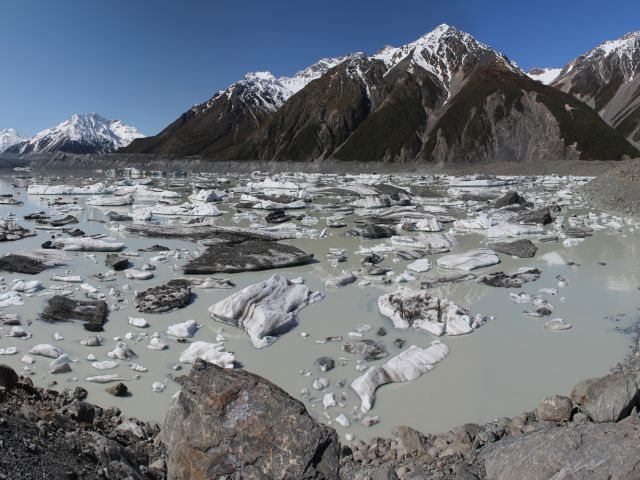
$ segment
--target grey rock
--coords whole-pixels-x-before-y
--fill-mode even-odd
[[[383,344],[369,339],[362,339],[364,340],[350,341],[345,342],[342,346],[342,350],[348,353],[361,355],[368,361],[381,359],[389,355]]]
[[[388,238],[396,234],[395,228],[390,226],[376,225],[367,225],[362,229],[361,234],[362,238],[371,239],[377,239]]]
[[[307,413],[304,405],[270,382],[247,371],[224,369],[197,359],[188,377],[179,379],[182,386],[181,392],[169,409],[160,438],[168,451],[167,468],[168,479],[179,480],[207,478],[280,479],[338,479],[340,446],[335,430],[318,423]]]
[[[107,307],[105,301],[86,301],[73,299],[66,296],[57,295],[49,299],[47,307],[39,317],[44,321],[53,323],[78,320],[82,322],[85,329],[89,331],[102,331],[107,314]]]
[[[397,451],[399,458],[403,458],[417,454],[423,454],[427,452],[426,443],[421,433],[407,426],[398,426],[393,429],[393,433],[397,446]]]
[[[495,200],[494,205],[495,208],[502,208],[511,205],[518,204],[522,205],[526,203],[526,200],[515,191],[509,191]]]
[[[314,366],[320,370],[324,372],[331,370],[335,367],[335,362],[332,358],[328,357],[320,357],[314,361]]]
[[[540,420],[558,422],[566,422],[570,421],[573,408],[573,403],[570,397],[556,395],[552,395],[542,400],[539,405],[537,411],[537,416]]]
[[[571,428],[548,428],[514,437],[506,438],[492,445],[483,448],[480,455],[484,459],[487,479],[500,480],[526,479],[531,480],[572,480],[576,479],[605,480],[611,479],[628,480],[640,478],[640,430],[631,426],[620,424],[589,424]]]
[[[640,393],[634,377],[621,373],[613,373],[603,377],[584,380],[576,385],[571,392],[571,398],[593,422],[616,422],[628,416],[634,407],[640,405]]]
[[[0,364],[0,387],[2,387],[9,391],[16,387],[18,383],[18,376],[16,372],[10,367],[4,364]]]
[[[128,267],[129,263],[129,259],[126,257],[122,257],[116,254],[107,254],[105,260],[106,266],[116,271],[124,270]]]
[[[355,480],[397,480],[398,478],[394,469],[389,467],[384,468],[377,468],[367,469],[357,472],[353,478]]]
[[[135,306],[140,312],[149,313],[157,313],[166,312],[185,307],[189,304],[192,295],[190,286],[188,282],[181,280],[171,280],[166,284],[150,288],[137,294],[134,299]]]
[[[529,211],[521,214],[517,216],[511,220],[512,223],[521,224],[536,224],[545,225],[550,224],[553,220],[550,211],[548,207],[544,207],[539,209]]]
[[[475,281],[477,283],[494,287],[511,288],[520,288],[523,284],[534,281],[539,280],[542,271],[536,268],[525,268],[512,273],[495,272],[481,276]]]
[[[497,252],[520,258],[532,258],[537,251],[537,248],[531,240],[526,239],[522,239],[511,242],[495,242],[488,247]]]
[[[187,263],[183,268],[185,274],[235,273],[249,271],[256,271],[293,266],[307,263],[313,259],[313,254],[309,254],[294,246],[266,240],[249,240],[237,243],[221,243],[208,246],[205,252]]]

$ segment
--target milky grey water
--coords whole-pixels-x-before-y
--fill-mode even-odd
[[[318,262],[280,270],[227,275],[237,286],[232,290],[194,290],[197,298],[186,308],[166,314],[139,314],[130,302],[122,310],[112,311],[104,328],[105,346],[89,348],[79,342],[91,334],[76,323],[47,324],[37,319],[52,291],[24,297],[24,305],[7,307],[2,312],[16,312],[31,323],[26,329],[33,334],[28,340],[7,337],[10,326],[0,330],[0,347],[17,346],[19,354],[2,356],[0,360],[22,371],[21,357],[36,343],[52,343],[79,361],[72,364],[72,373],[53,376],[48,373],[49,358],[37,357],[31,368],[33,382],[45,387],[55,381],[55,389],[83,387],[89,391],[89,401],[103,406],[117,405],[124,414],[161,422],[178,386],[171,378],[188,372],[188,365],[173,371],[180,353],[187,347],[164,334],[168,325],[192,318],[204,325],[192,339],[213,342],[222,328],[228,347],[245,369],[264,376],[306,403],[311,414],[323,421],[321,393],[311,390],[312,380],[321,376],[331,379],[329,389],[343,405],[327,409],[332,419],[344,412],[349,418],[360,402],[348,384],[363,372],[356,370],[357,358],[340,350],[340,343],[318,344],[315,340],[340,334],[345,340],[356,325],[372,325],[363,336],[384,342],[391,356],[370,364],[382,364],[401,351],[392,341],[400,337],[409,345],[428,346],[434,339],[429,333],[394,329],[391,322],[378,313],[377,300],[381,294],[395,290],[397,285],[360,287],[356,283],[338,290],[325,288],[324,281],[346,269],[358,269],[362,256],[353,253],[361,248],[386,242],[343,237],[344,229],[329,229],[329,238],[286,241],[314,254]],[[482,286],[472,282],[433,289],[433,293],[447,297],[477,313],[492,314],[496,318],[467,336],[440,338],[452,351],[430,372],[412,382],[384,386],[377,391],[376,402],[369,415],[379,415],[381,424],[367,428],[354,421],[347,429],[331,422],[340,433],[353,432],[358,439],[389,435],[393,426],[405,424],[426,432],[439,432],[467,422],[482,422],[503,416],[513,416],[535,407],[540,398],[553,393],[566,394],[579,379],[605,374],[615,362],[623,361],[632,339],[621,331],[638,321],[640,275],[637,263],[640,235],[626,226],[620,231],[597,231],[583,243],[574,247],[537,242],[538,251],[534,259],[513,259],[500,253],[501,263],[479,272],[510,271],[523,266],[536,266],[544,271],[540,280],[525,285],[522,291],[534,294],[544,287],[557,288],[556,275],[565,275],[570,283],[548,299],[556,307],[552,315],[572,324],[570,331],[552,332],[542,328],[547,319],[524,317],[522,311],[530,306],[513,303],[508,295],[520,290]],[[266,279],[275,272],[291,277],[304,277],[308,288],[326,293],[326,300],[301,310],[299,326],[267,348],[256,351],[243,331],[210,320],[207,307],[248,285]],[[114,282],[98,282],[89,276],[106,270],[103,253],[90,254],[69,252],[70,264],[34,276],[2,273],[7,290],[15,278],[41,279],[46,288],[54,284],[50,276],[70,271],[107,295],[112,286],[132,285],[127,296],[179,276],[184,259],[158,263],[153,280],[129,281],[119,272]],[[102,361],[115,346],[115,337],[142,330],[128,325],[127,316],[145,317],[151,324],[146,333],[158,332],[170,346],[165,352],[147,350],[145,341],[127,342],[139,357],[136,362],[150,369],[137,380],[124,360],[117,369],[99,373],[85,358],[92,353]],[[79,218],[77,226],[89,234],[104,233],[123,241],[131,252],[157,243],[173,249],[182,248],[192,253],[198,251],[194,242],[137,237],[108,229],[109,223],[99,223],[110,208],[88,207],[67,212]],[[28,212],[54,209],[46,205],[52,198],[27,195],[25,190],[11,187],[11,176],[0,177],[0,194],[12,193],[25,204],[0,207],[1,217],[13,212],[21,225],[31,228],[36,224],[21,219]],[[132,396],[117,399],[105,393],[105,386],[84,381],[85,376],[114,372],[131,379],[125,381]],[[51,234],[40,229],[37,236],[13,242],[0,243],[0,254],[39,247]],[[451,252],[459,252],[485,244],[482,235],[467,234]],[[332,266],[324,257],[331,247],[346,249],[350,261]],[[313,368],[313,361],[322,355],[336,358],[337,368],[324,374]],[[215,222],[249,227],[250,222],[232,223],[233,208],[219,203],[218,208],[229,212]],[[137,269],[159,253],[141,253],[139,258],[130,258]],[[391,253],[383,263],[399,274],[408,262],[393,262]],[[158,381],[166,384],[165,392],[152,393],[151,384]],[[429,275],[453,273],[434,266]],[[388,336],[376,337],[378,327],[386,327]],[[61,342],[54,339],[55,331],[65,336]],[[302,389],[310,389],[311,399],[301,394]],[[418,280],[402,285],[417,288]],[[341,379],[347,382],[341,389],[335,385]],[[79,206],[86,200],[77,196]],[[85,298],[79,291],[75,298]]]

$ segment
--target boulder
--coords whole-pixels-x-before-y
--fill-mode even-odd
[[[494,287],[511,288],[519,288],[524,284],[529,282],[536,281],[540,278],[542,271],[536,268],[523,267],[512,273],[496,272],[480,276],[476,281],[477,283]]]
[[[249,271],[256,271],[294,266],[309,262],[313,258],[313,254],[309,254],[294,246],[266,240],[250,240],[238,243],[221,243],[208,246],[204,253],[188,262],[183,268],[185,274],[235,273]]]
[[[502,208],[511,205],[518,204],[523,205],[527,202],[521,195],[514,191],[510,191],[497,198],[494,202],[494,208]]]
[[[574,403],[592,420],[599,423],[606,422],[617,422],[630,414],[634,406],[640,406],[640,393],[634,377],[621,373],[613,373],[603,377],[584,380],[576,385],[571,392],[571,397]]]
[[[396,228],[389,226],[378,225],[372,224],[374,225],[368,225],[363,228],[361,232],[361,237],[367,239],[376,239],[389,238],[396,234]]]
[[[187,282],[180,280],[171,280],[166,284],[150,288],[137,294],[134,299],[135,306],[140,312],[147,313],[155,313],[168,312],[177,309],[186,307],[191,300],[191,288]]]
[[[397,446],[397,453],[399,458],[404,458],[412,456],[416,454],[423,454],[427,452],[426,442],[422,434],[410,427],[406,426],[398,426],[393,429],[393,433]]]
[[[388,356],[385,346],[383,344],[370,339],[361,339],[363,340],[352,341],[348,341],[342,344],[342,350],[348,353],[362,355],[365,361],[369,361],[378,360]]]
[[[65,296],[57,295],[49,299],[48,305],[40,316],[43,321],[55,323],[56,322],[79,320],[83,323],[84,328],[89,331],[101,331],[107,315],[107,307],[105,301],[86,301],[73,299]]]
[[[129,263],[129,259],[126,257],[122,257],[116,254],[107,254],[105,260],[105,265],[113,270],[118,271],[124,270],[128,267]]]
[[[537,410],[537,418],[544,421],[561,422],[567,422],[571,420],[573,405],[571,398],[565,396],[553,395],[543,399],[540,403]]]
[[[625,479],[629,480],[640,478],[640,431],[636,426],[620,424],[587,424],[572,428],[548,428],[517,436],[505,438],[482,449],[480,455],[484,459],[487,479],[500,480],[526,479],[530,480],[567,479],[585,479],[594,480]]]
[[[340,446],[337,435],[333,429],[318,423],[308,414],[303,404],[272,383],[256,375],[240,370],[224,369],[197,359],[188,377],[180,378],[182,390],[169,409],[160,437],[167,450],[167,477],[176,480],[220,478],[266,479],[338,479]]]
[[[535,255],[537,248],[531,240],[525,239],[521,239],[510,242],[497,242],[490,245],[490,248],[497,252],[520,258],[531,258]]]
[[[118,397],[124,396],[127,394],[128,390],[127,386],[123,383],[122,384],[121,382],[114,385],[110,386],[106,388],[106,392],[110,394],[111,395]]]
[[[0,387],[2,387],[9,391],[16,387],[18,383],[18,376],[16,372],[10,367],[4,364],[0,364]]]

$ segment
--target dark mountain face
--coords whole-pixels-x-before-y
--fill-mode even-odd
[[[637,146],[640,146],[640,31],[626,35],[619,39],[606,42],[589,52],[579,57],[565,66],[552,85],[557,88],[574,96],[594,108],[604,120]]]
[[[134,142],[126,151],[144,151],[179,155],[200,154],[213,158],[307,161],[326,158],[367,161],[481,162],[494,160],[585,159],[616,159],[640,154],[619,132],[614,131],[594,110],[571,95],[532,80],[503,56],[464,33],[443,25],[412,43],[398,48],[386,47],[373,56],[350,56],[296,92],[252,95],[256,86],[243,91],[237,83],[203,106],[193,108],[156,137]],[[278,88],[268,88],[269,92],[279,92]]]

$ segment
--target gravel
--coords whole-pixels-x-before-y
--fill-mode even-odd
[[[640,218],[640,160],[631,160],[620,162],[582,187],[582,194],[592,207],[620,215],[629,216]]]

